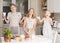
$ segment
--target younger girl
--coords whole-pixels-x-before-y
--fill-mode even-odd
[[[43,36],[44,36],[48,38],[52,38],[52,29],[51,25],[53,25],[52,18],[50,18],[51,15],[49,11],[46,11],[45,17],[41,20],[39,21],[44,23],[43,26]]]

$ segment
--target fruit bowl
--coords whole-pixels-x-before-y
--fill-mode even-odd
[[[20,36],[16,36],[14,39],[19,42],[22,42],[22,38]]]

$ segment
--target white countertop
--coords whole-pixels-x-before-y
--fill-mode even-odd
[[[16,40],[11,39],[11,43],[52,43],[52,40],[50,39],[48,39],[40,35],[38,36],[34,36],[36,37],[28,40],[25,40],[21,42],[17,42]],[[2,38],[2,43],[5,43],[3,39]]]

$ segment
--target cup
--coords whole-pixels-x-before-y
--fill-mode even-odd
[[[3,16],[5,17],[6,16],[6,12],[3,12]]]
[[[21,35],[22,38],[25,38],[25,35]]]
[[[31,39],[35,39],[35,35],[30,36],[33,38]]]
[[[20,35],[22,39],[23,41],[25,37],[25,35]]]

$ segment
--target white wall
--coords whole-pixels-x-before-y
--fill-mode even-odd
[[[1,35],[2,31],[3,23],[2,21],[2,17],[3,5],[3,0],[0,0],[0,37],[2,34]]]
[[[4,1],[0,0],[0,29],[2,26],[2,16],[3,6],[3,2]]]

